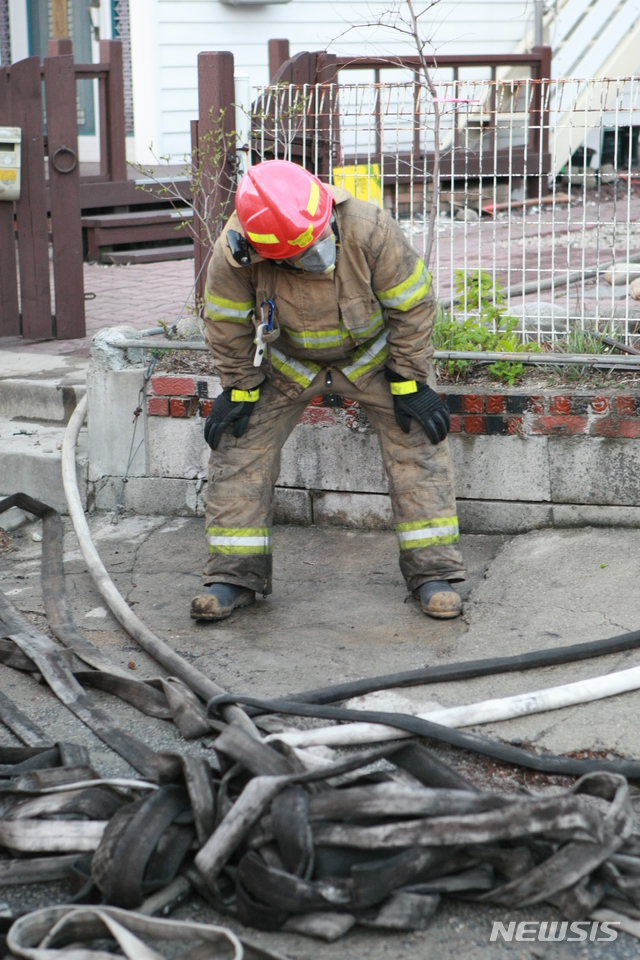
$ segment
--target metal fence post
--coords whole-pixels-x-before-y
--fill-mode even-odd
[[[14,221],[14,203],[0,200],[0,336],[20,336],[20,323]],[[0,68],[0,125],[9,126],[14,124],[11,106],[11,91],[7,68]]]
[[[53,260],[56,320],[56,338],[61,339],[81,338],[86,335],[84,304],[83,262],[76,101],[76,85],[73,56],[49,56],[44,60],[45,94],[47,124],[51,219],[53,243]]]
[[[207,195],[209,222],[218,233],[222,220],[226,220],[234,210],[236,178],[235,149],[235,95],[233,54],[229,52],[203,52],[198,55],[198,88],[199,98],[198,147],[195,162],[200,169],[198,180]],[[205,232],[200,223],[195,223],[196,234],[195,245],[202,248],[195,258],[196,270],[202,270],[197,278],[196,291],[197,303],[204,297],[206,263],[211,252]]]
[[[43,120],[40,63],[39,57],[35,56],[18,62],[10,67],[10,77],[13,123],[22,128],[22,170],[21,193],[16,205],[19,245],[19,263],[22,316],[22,334],[25,339],[52,338],[53,324],[51,311],[44,153]]]

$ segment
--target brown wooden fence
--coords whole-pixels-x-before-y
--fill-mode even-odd
[[[458,55],[426,57],[428,67],[451,68],[454,83],[463,68],[489,68],[494,88],[499,68],[522,69],[534,81],[528,107],[528,142],[524,147],[497,149],[494,140],[498,127],[498,109],[494,101],[484,110],[488,125],[483,131],[483,149],[475,152],[456,142],[441,155],[441,179],[497,177],[524,178],[530,196],[546,193],[550,169],[548,104],[545,94],[545,80],[550,79],[552,48],[540,46],[525,54]],[[288,40],[276,39],[268,41],[270,83],[291,85],[293,99],[296,90],[304,89],[308,98],[304,133],[298,133],[286,147],[294,162],[306,162],[321,179],[329,180],[333,166],[355,162],[341,148],[338,123],[331,122],[336,100],[323,93],[338,83],[345,71],[369,69],[373,71],[373,83],[380,83],[382,69],[412,69],[416,86],[420,85],[420,63],[418,57],[340,57],[323,52],[302,52],[290,58]],[[196,155],[204,131],[210,130],[212,118],[224,113],[226,130],[233,130],[235,122],[234,89],[234,63],[232,54],[209,52],[198,56],[199,118],[191,123],[192,149]],[[416,125],[414,149],[410,154],[383,155],[378,132],[376,149],[368,157],[368,163],[382,162],[382,173],[401,183],[415,184],[433,167],[433,156],[421,152],[418,129]],[[277,131],[270,126],[264,103],[256,103],[253,108],[261,117],[260,139],[252,143],[252,159],[255,163],[274,155]],[[203,236],[195,245],[196,292],[199,298],[204,294],[206,262],[210,252]],[[233,211],[234,156],[226,157],[225,181],[232,186],[226,189],[227,214]]]
[[[126,181],[122,46],[120,41],[101,41],[99,64],[74,64],[70,40],[51,40],[43,64],[34,56],[0,69],[0,125],[22,128],[22,178],[20,198],[16,203],[0,202],[0,336],[21,336],[27,340],[55,338],[66,339],[85,337],[85,326],[81,213],[81,191],[88,186]],[[76,101],[76,81],[97,78],[99,85],[100,121],[100,170],[98,176],[80,179]],[[49,233],[52,241],[55,312],[51,308],[49,254]],[[43,123],[46,114],[46,137]]]

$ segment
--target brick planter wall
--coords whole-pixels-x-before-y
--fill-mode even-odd
[[[594,524],[640,526],[640,395],[609,390],[568,392],[542,391],[530,396],[517,388],[498,391],[455,385],[442,393],[451,413],[452,427],[450,438],[461,528],[469,532],[519,532],[539,527]],[[358,403],[336,397],[314,398],[284,448],[281,471],[276,490],[276,519],[299,523],[332,523],[384,529],[392,524],[387,484],[375,435]],[[216,377],[156,374],[150,381],[142,426],[144,442],[129,472],[124,507],[146,513],[203,514],[208,454],[202,435],[202,422],[221,387]],[[128,443],[132,412],[140,385],[141,370],[129,370],[95,377],[93,408],[90,389],[90,497],[97,508],[110,510],[121,490]],[[104,438],[109,429],[114,443],[105,445]]]

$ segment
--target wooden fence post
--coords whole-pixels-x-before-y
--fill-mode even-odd
[[[198,149],[195,161],[202,172],[199,179],[208,196],[210,222],[218,232],[221,225],[220,218],[227,219],[234,210],[236,179],[235,146],[235,106],[234,57],[230,52],[205,52],[198,55],[198,90],[199,96]],[[195,257],[196,271],[196,295],[199,301],[203,298],[206,278],[206,264],[211,252],[205,233],[199,223],[196,228],[198,233],[195,243],[203,248]],[[214,161],[214,155],[219,153],[226,143],[223,153],[222,167]]]
[[[45,92],[47,125],[51,218],[53,242],[53,263],[55,296],[56,338],[61,339],[81,338],[86,335],[84,304],[83,258],[82,240],[76,99],[76,85],[73,56],[51,56],[44,59]]]
[[[276,75],[281,66],[290,58],[289,43],[288,39],[270,39],[268,43],[269,73],[269,82],[273,83]]]
[[[108,154],[107,167],[111,181],[125,181],[127,176],[125,130],[124,85],[122,42],[118,40],[102,40],[100,44],[100,63],[109,63],[109,72],[106,84],[106,95],[105,100],[106,118],[101,117],[100,124],[106,123],[106,138]],[[101,137],[101,144],[105,141]]]
[[[20,323],[14,221],[14,202],[0,201],[0,336],[20,336]],[[0,126],[14,126],[11,104],[11,92],[7,68],[0,68]]]
[[[16,203],[19,246],[20,291],[22,312],[22,336],[28,340],[53,337],[50,291],[47,210],[45,182],[43,119],[40,66],[40,57],[34,56],[13,64],[10,69],[10,78],[13,124],[22,128],[22,173],[20,198]]]
[[[48,38],[48,56],[50,57],[66,55],[73,55],[72,39],[67,38]]]

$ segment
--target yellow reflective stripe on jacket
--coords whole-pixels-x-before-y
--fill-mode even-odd
[[[444,545],[457,543],[459,539],[459,529],[457,516],[427,520],[421,520],[397,524],[396,531],[401,550]]]
[[[352,361],[348,365],[336,364],[337,368],[352,382],[374,367],[378,366],[385,360],[389,353],[389,349],[386,342],[389,331],[385,330],[373,343],[365,344],[354,352]]]
[[[206,533],[209,549],[209,553],[227,555],[263,555],[272,553],[272,528],[242,528],[208,527]]]
[[[327,330],[309,331],[296,331],[283,326],[283,330],[294,343],[301,347],[309,349],[322,349],[334,346],[340,346],[343,342],[349,338],[349,332],[343,329],[336,328]]]
[[[215,321],[249,322],[251,313],[255,307],[255,301],[238,302],[216,296],[210,293],[205,286],[205,317],[210,320]]]
[[[370,319],[368,324],[362,328],[354,328],[349,331],[351,335],[360,339],[374,336],[383,325],[383,316],[381,308],[373,314]]]
[[[416,267],[411,275],[403,282],[385,291],[377,291],[376,295],[381,304],[388,309],[392,308],[403,312],[412,308],[428,292],[431,282],[431,276],[427,271],[422,260],[418,259]]]
[[[321,369],[319,365],[312,361],[307,361],[306,364],[296,359],[286,356],[274,347],[271,347],[271,361],[274,368],[297,383],[305,388],[309,386]]]

